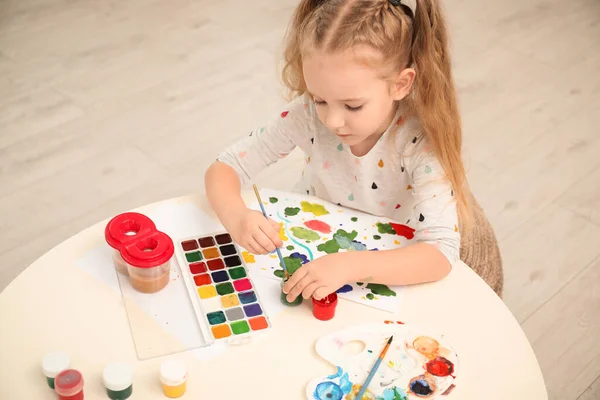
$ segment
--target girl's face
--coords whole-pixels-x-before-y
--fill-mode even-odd
[[[407,95],[414,78],[414,70],[406,69],[391,80],[382,79],[383,70],[367,66],[363,63],[358,62],[356,57],[357,51],[366,52],[371,54],[360,53],[374,59],[378,55],[373,49],[362,48],[333,54],[328,54],[321,52],[312,52],[303,58],[303,74],[308,91],[314,100],[317,112],[321,122],[345,144],[353,148],[363,149],[367,145],[367,153],[391,123],[396,110],[395,101],[400,100]]]

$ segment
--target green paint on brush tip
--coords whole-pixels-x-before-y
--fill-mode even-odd
[[[300,208],[294,207],[286,207],[284,211],[285,215],[289,217],[290,216],[295,216],[300,212]]]
[[[276,204],[278,202],[278,198],[274,197],[270,197],[269,200],[271,204]]]
[[[291,277],[302,265],[302,260],[299,258],[288,257],[284,257],[283,259],[287,270]],[[274,271],[274,275],[280,278],[284,278],[285,277],[285,273],[283,269],[279,269]]]
[[[396,292],[391,289],[386,285],[380,284],[367,284],[366,288],[371,290],[372,294],[376,295],[389,297],[390,296],[396,296]]]

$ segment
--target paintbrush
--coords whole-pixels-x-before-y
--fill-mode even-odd
[[[264,217],[268,219],[268,217],[265,209],[262,202],[257,186],[255,184],[253,185],[254,191],[256,196],[261,210]],[[285,275],[286,280],[289,279],[289,274],[279,248],[276,247],[276,252],[280,262],[282,268],[283,268]]]
[[[363,385],[354,400],[360,400],[364,394],[367,388],[384,358],[391,344],[393,339],[393,334],[388,340],[386,344],[375,363]]]

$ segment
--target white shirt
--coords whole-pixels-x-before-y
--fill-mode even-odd
[[[297,98],[288,104],[280,115],[276,116],[263,127],[255,130],[246,138],[236,143],[218,156],[218,160],[231,166],[236,172],[243,186],[247,185],[255,175],[273,163],[289,154],[298,146],[305,154],[305,168],[298,185],[305,193],[316,196],[330,202],[375,215],[386,217],[413,228],[416,241],[429,243],[437,247],[452,264],[459,259],[460,239],[455,198],[449,181],[421,131],[418,121],[414,118],[404,119],[400,108],[392,123],[372,149],[362,157],[355,156],[319,119],[312,101],[305,95]]]

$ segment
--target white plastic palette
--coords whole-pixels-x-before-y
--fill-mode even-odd
[[[362,399],[379,400],[404,400],[433,399],[453,391],[458,370],[458,357],[443,335],[435,335],[399,322],[386,321],[381,323],[360,325],[337,331],[319,339],[316,344],[316,352],[323,358],[338,368],[337,373],[326,377],[316,378],[309,382],[306,393],[307,399],[324,400],[351,400],[355,398],[389,337],[394,336],[392,344]],[[357,354],[346,354],[343,347],[352,342],[362,342],[365,348]]]
[[[252,281],[248,274],[241,252],[228,233],[219,232],[214,234],[191,237],[179,240],[176,244],[176,254],[189,295],[205,341],[209,343],[219,340],[227,340],[234,343],[246,341],[252,334],[269,328],[271,324]]]

